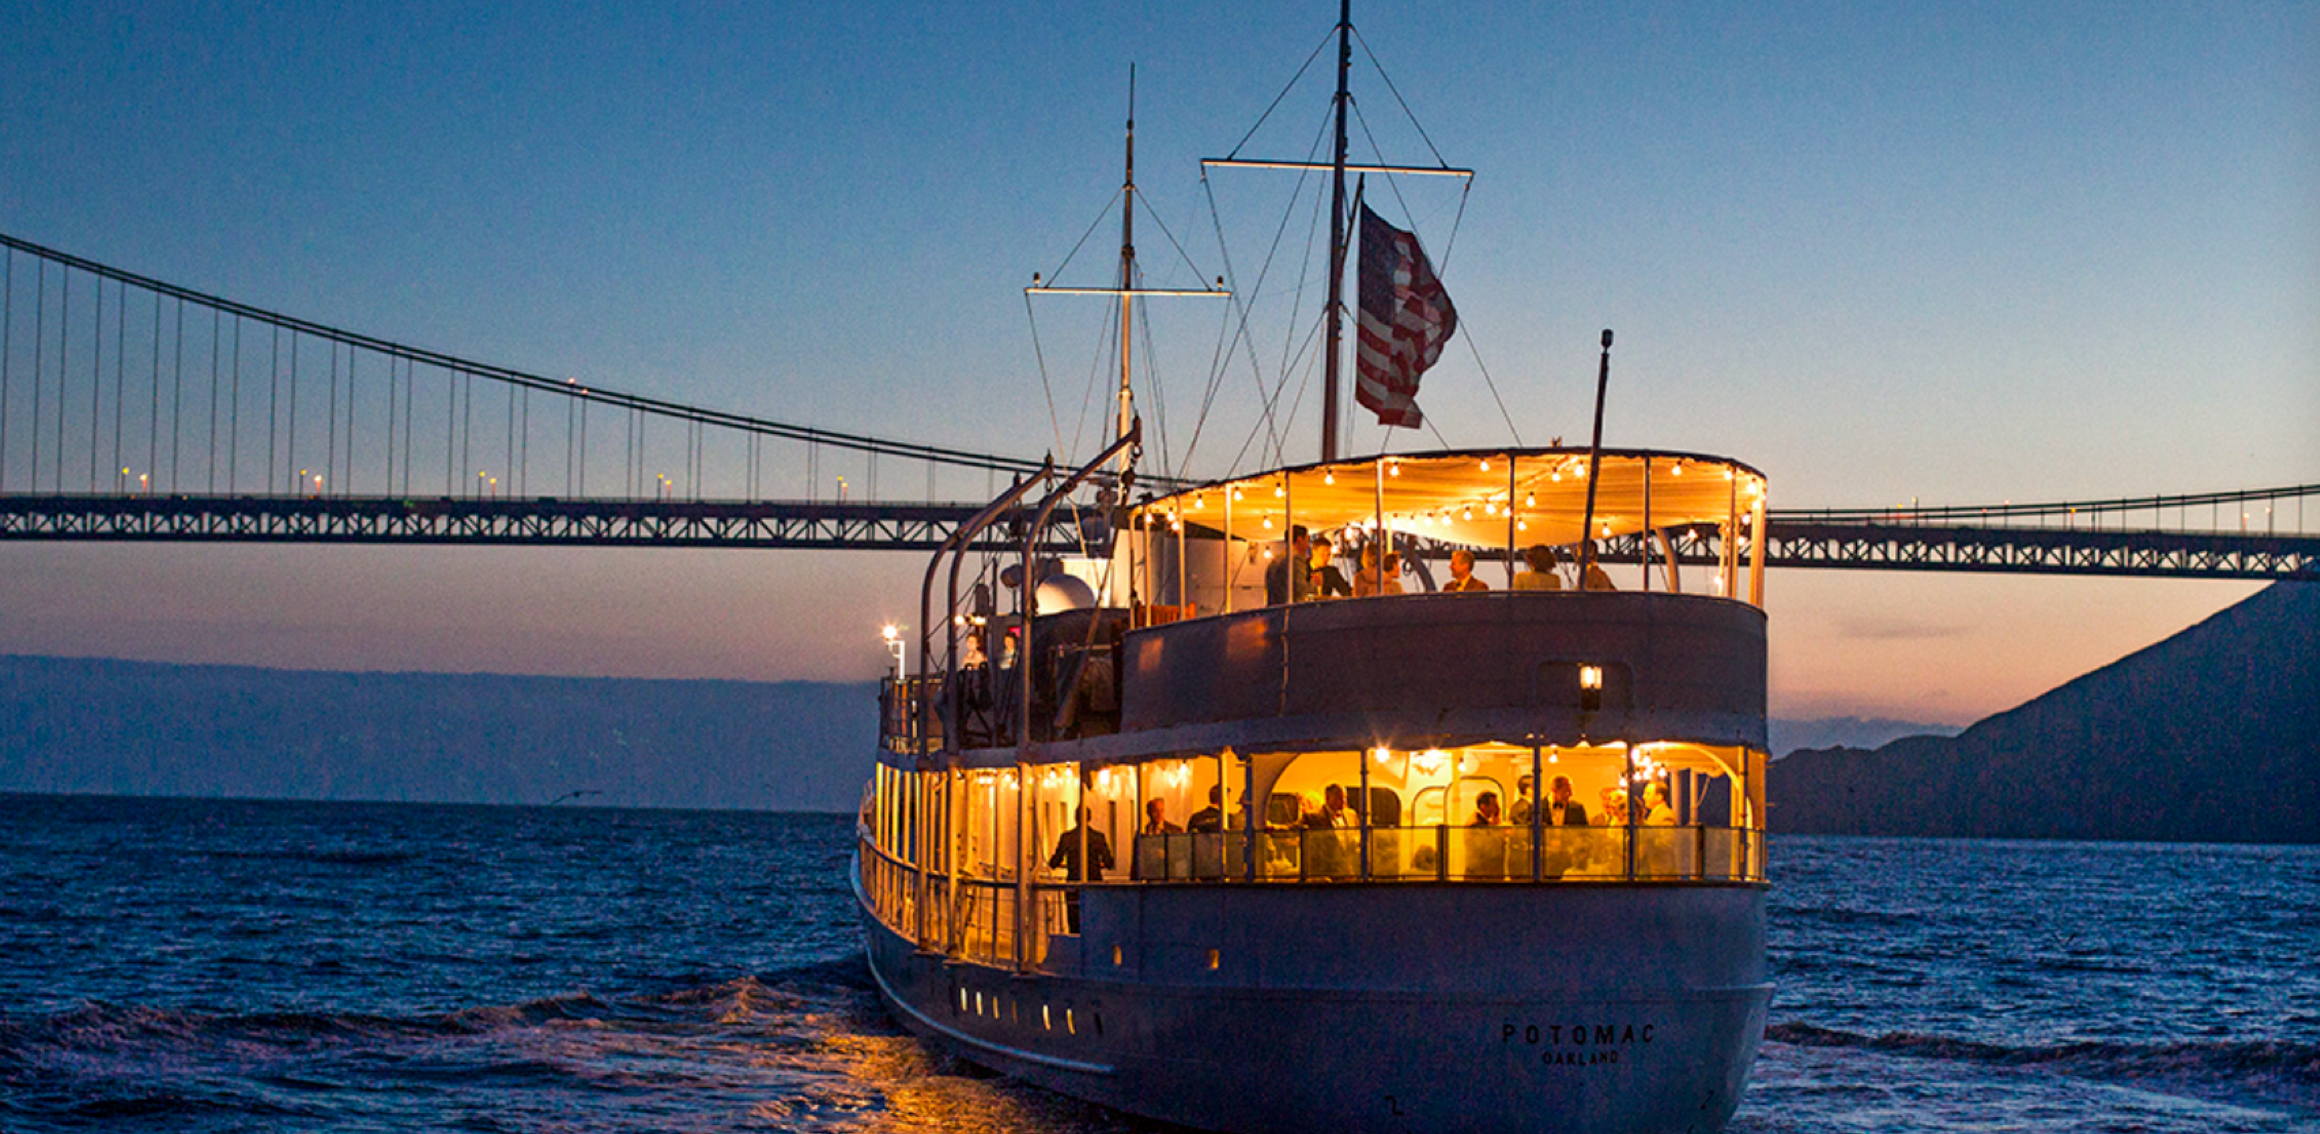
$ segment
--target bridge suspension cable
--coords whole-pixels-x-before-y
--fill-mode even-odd
[[[824,453],[860,455],[852,496],[876,495],[880,459],[926,466],[927,499],[936,496],[937,469],[982,471],[987,478],[1032,474],[1038,461],[831,430],[699,407],[469,359],[326,325],[185,288],[1,234],[7,267],[0,288],[0,490],[109,493],[190,492],[310,496],[438,494],[452,497],[529,495],[531,474],[562,471],[562,495],[586,497],[592,469],[601,496],[607,467],[617,465],[618,495],[631,498],[760,498],[772,469],[768,442],[794,443],[805,499],[827,496],[837,466]],[[538,397],[562,398],[563,414],[533,411]],[[989,485],[953,484],[955,495],[974,495]]]

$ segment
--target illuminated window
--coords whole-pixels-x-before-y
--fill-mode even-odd
[[[1212,971],[1218,970],[1220,966],[1220,951],[1216,949],[1209,949],[1206,955],[1206,968]]]

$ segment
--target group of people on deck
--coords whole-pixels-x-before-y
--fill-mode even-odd
[[[1358,568],[1350,581],[1335,564],[1332,544],[1326,539],[1313,539],[1303,526],[1293,527],[1285,554],[1275,557],[1265,576],[1268,605],[1346,597],[1367,597],[1405,593],[1400,552],[1385,549],[1374,542],[1361,547]],[[1566,589],[1554,549],[1540,543],[1523,551],[1524,569],[1511,575],[1511,589],[1519,591],[1556,591]],[[1450,556],[1449,578],[1439,589],[1446,594],[1491,590],[1490,586],[1474,575],[1477,558],[1471,550],[1459,549]],[[1594,541],[1586,541],[1577,560],[1583,590],[1609,591],[1615,588],[1594,555]]]

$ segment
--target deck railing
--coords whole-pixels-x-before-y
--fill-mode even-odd
[[[1255,832],[1256,870],[1248,869],[1248,831],[1177,833],[1136,836],[1133,879],[1151,882],[1224,881],[1425,881],[1450,882],[1555,881],[1762,881],[1762,831],[1706,825],[1625,827],[1621,826],[1541,828],[1535,846],[1531,828],[1431,825],[1368,829],[1366,869],[1360,829],[1266,829]]]

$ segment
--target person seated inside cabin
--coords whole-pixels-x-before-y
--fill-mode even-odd
[[[1589,826],[1589,818],[1584,806],[1573,799],[1573,786],[1568,776],[1556,775],[1551,782],[1550,789],[1551,797],[1540,818],[1544,826]]]
[[[1594,821],[1594,825],[1603,826],[1623,826],[1627,824],[1628,799],[1626,791],[1613,787],[1606,787],[1599,793],[1603,811]]]
[[[1557,558],[1551,548],[1543,545],[1534,545],[1523,552],[1526,569],[1515,574],[1510,588],[1519,591],[1559,591],[1562,587],[1562,580],[1556,572]]]
[[[1185,829],[1165,819],[1165,801],[1156,798],[1148,801],[1145,806],[1146,820],[1139,830],[1140,835],[1160,835],[1182,833]]]
[[[1353,597],[1369,597],[1385,593],[1383,586],[1383,575],[1379,565],[1381,549],[1376,543],[1363,546],[1360,555],[1360,566],[1353,581]]]
[[[1458,593],[1486,591],[1490,589],[1487,584],[1472,574],[1476,561],[1472,550],[1460,549],[1452,553],[1450,561],[1450,578],[1441,589],[1446,593]]]
[[[1665,787],[1657,782],[1647,783],[1642,796],[1642,811],[1638,824],[1648,826],[1675,826],[1674,810]]]
[[[1317,539],[1313,541],[1310,563],[1311,593],[1319,598],[1350,597],[1353,593],[1352,587],[1343,574],[1334,564],[1332,543],[1326,539]]]
[[[1534,800],[1535,780],[1532,775],[1524,774],[1519,777],[1517,783],[1518,797],[1507,813],[1509,825],[1520,827],[1530,825],[1535,807]]]
[[[1208,833],[1221,832],[1224,828],[1224,817],[1221,805],[1222,801],[1221,786],[1212,786],[1208,793],[1208,806],[1194,812],[1187,820],[1186,830],[1196,833]]]
[[[1596,541],[1588,540],[1583,545],[1580,558],[1582,578],[1582,589],[1588,591],[1612,591],[1616,589],[1596,558]]]
[[[1292,528],[1287,547],[1266,567],[1265,580],[1268,606],[1307,601],[1312,597],[1312,576],[1308,566],[1312,553],[1310,538],[1305,526],[1297,525]]]
[[[1327,826],[1333,829],[1344,829],[1358,826],[1354,814],[1348,806],[1347,793],[1341,785],[1332,783],[1326,786],[1323,799],[1322,814]]]

